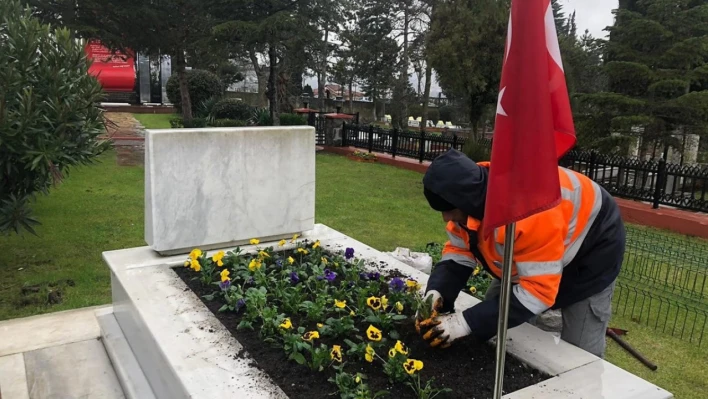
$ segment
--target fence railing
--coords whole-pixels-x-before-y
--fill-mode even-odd
[[[590,177],[615,196],[651,202],[654,208],[664,205],[695,211],[708,212],[708,165],[681,165],[668,163],[662,159],[655,161],[644,161],[634,158],[600,154],[595,151],[582,151],[572,150],[559,161],[560,165],[584,174]],[[343,124],[341,145],[365,149],[371,152],[388,153],[395,157],[400,156],[415,158],[421,163],[426,160],[431,161],[451,148],[461,150],[469,139],[453,134],[429,133],[404,131],[352,124]],[[491,140],[481,139],[482,144],[491,146]],[[324,144],[324,132],[320,141],[318,129],[318,144]]]
[[[708,322],[708,241],[679,236],[675,238],[666,234],[639,227],[627,226],[627,243],[625,256],[613,299],[615,312],[633,320],[700,346],[707,332]]]

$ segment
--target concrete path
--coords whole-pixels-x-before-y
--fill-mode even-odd
[[[121,399],[125,397],[100,337],[101,333],[95,312],[104,307],[92,307],[75,310],[0,322],[0,399]]]

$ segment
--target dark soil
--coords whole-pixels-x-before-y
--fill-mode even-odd
[[[434,386],[438,388],[452,388],[452,392],[437,397],[475,399],[492,398],[495,374],[495,348],[489,344],[476,342],[472,339],[462,339],[447,349],[432,349],[417,335],[412,320],[397,328],[402,341],[408,345],[413,357],[424,362],[424,367],[420,374],[423,382],[434,376]],[[202,301],[243,346],[246,352],[255,360],[257,367],[267,373],[270,377],[290,398],[329,399],[338,398],[336,385],[327,380],[336,373],[331,369],[318,373],[287,359],[283,349],[272,347],[262,342],[256,331],[244,330],[236,330],[241,318],[239,314],[217,312],[223,303],[216,300],[211,301],[205,300],[202,296],[213,293],[213,288],[204,288],[199,281],[193,280],[194,274],[187,268],[174,268],[178,276],[199,296]],[[364,373],[372,393],[382,390],[390,391],[389,399],[415,398],[413,390],[405,384],[392,385],[379,365],[352,359],[345,359],[347,362],[346,371]],[[504,394],[516,391],[543,381],[550,377],[530,368],[511,356],[507,356],[505,363]],[[328,344],[333,344],[324,336],[321,342]],[[243,356],[240,352],[233,356]],[[345,353],[347,348],[343,346]]]

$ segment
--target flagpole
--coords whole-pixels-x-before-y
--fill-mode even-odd
[[[494,399],[501,399],[502,395],[504,368],[506,349],[506,340],[511,289],[511,274],[515,236],[515,223],[511,223],[506,225],[501,284],[501,290],[499,302],[499,313],[497,334],[496,347],[496,369],[494,393]]]

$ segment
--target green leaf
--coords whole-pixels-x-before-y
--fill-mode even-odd
[[[399,321],[408,319],[409,317],[405,315],[393,315],[392,318],[394,320]]]
[[[207,294],[209,295],[204,295],[203,297],[204,299],[209,301],[214,300],[214,294]]]
[[[389,337],[394,340],[398,340],[400,339],[400,335],[397,331],[393,330],[389,332]]]
[[[296,361],[298,364],[303,365],[306,363],[306,360],[304,356],[300,353],[294,352],[293,354],[292,352],[289,358],[292,360]]]
[[[242,320],[237,327],[237,329],[245,329],[245,328],[253,330],[253,326],[251,322],[250,321]]]
[[[220,312],[224,312],[224,311],[228,310],[229,307],[228,304],[224,304],[224,305],[220,307],[218,311]]]

